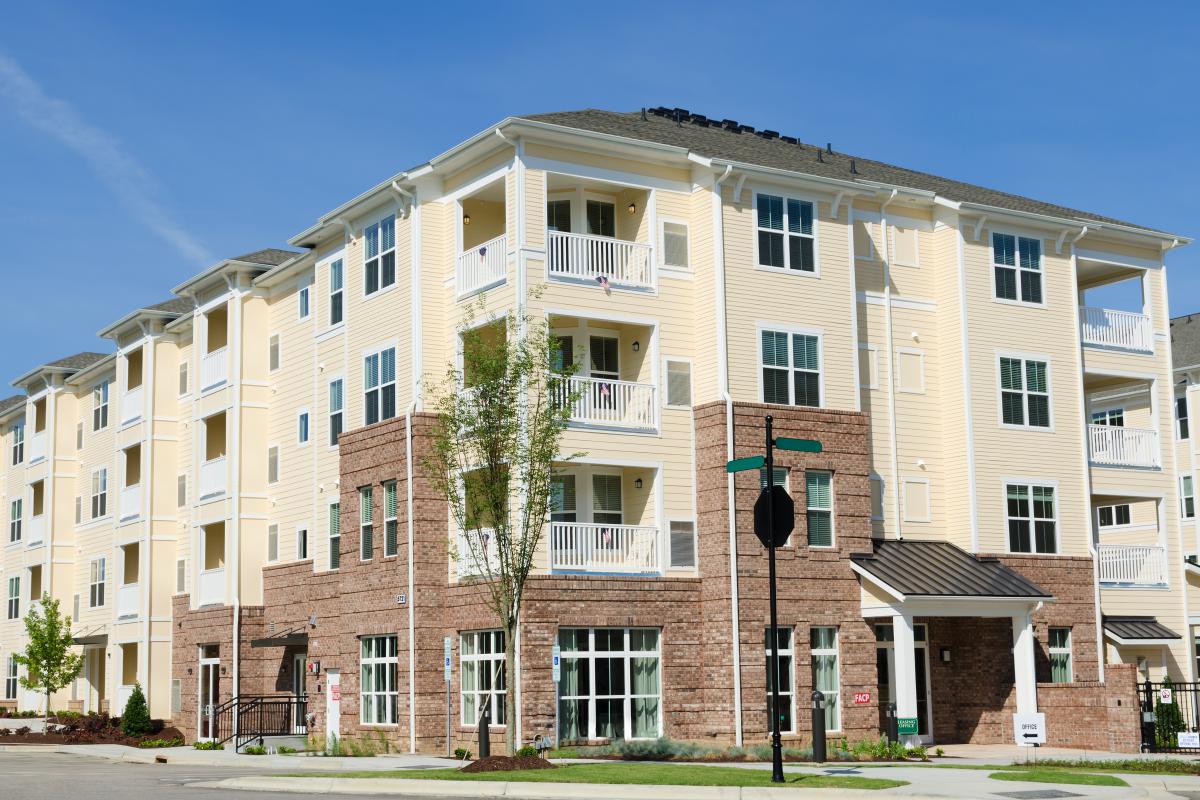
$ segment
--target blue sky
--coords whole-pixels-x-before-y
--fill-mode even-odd
[[[0,383],[46,360],[86,349],[108,349],[93,333],[138,305],[166,299],[171,287],[219,258],[283,243],[322,213],[400,169],[421,162],[507,115],[588,107],[629,110],[648,105],[678,106],[777,130],[858,154],[1194,236],[1200,232],[1197,147],[1200,3],[1142,4],[1131,18],[1128,4],[1106,3],[769,3],[635,3],[551,4],[236,2],[70,3],[6,3],[0,34],[0,234],[1,240]],[[1199,243],[1169,256],[1172,314],[1200,310]]]

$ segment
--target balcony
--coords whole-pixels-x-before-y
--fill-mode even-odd
[[[128,389],[122,397],[121,404],[121,424],[126,424],[140,419],[143,415],[143,387],[139,386],[132,389]]]
[[[120,521],[123,522],[135,519],[140,516],[142,504],[142,488],[140,483],[132,486],[127,486],[122,489],[120,493]]]
[[[119,619],[137,617],[140,612],[141,598],[140,583],[120,585],[117,592],[117,613]]]
[[[657,386],[627,381],[576,376],[565,379],[550,379],[549,388],[553,402],[559,405],[570,405],[570,423],[640,431],[655,431],[658,427]],[[572,394],[576,398],[570,403]]]
[[[226,382],[228,378],[228,347],[222,347],[204,355],[201,364],[201,391],[214,388]]]
[[[555,571],[637,574],[657,574],[663,571],[661,539],[658,527],[588,523],[552,522],[550,526],[550,570]]]
[[[226,490],[226,456],[221,456],[201,464],[199,486],[201,499],[214,497],[224,494]]]
[[[225,569],[221,567],[202,571],[198,577],[196,593],[196,605],[204,605],[223,604],[225,600]]]
[[[1095,307],[1081,306],[1080,311],[1081,337],[1083,345],[1145,353],[1153,353],[1153,334],[1150,317],[1142,314]]]
[[[654,285],[653,253],[651,245],[639,242],[622,240],[606,236],[547,231],[548,273],[551,278],[593,283],[601,281],[620,288],[652,289]]]
[[[46,524],[46,514],[41,514],[30,518],[28,524],[26,538],[27,546],[34,546],[42,544],[45,538]]]
[[[473,552],[466,533],[459,531],[456,540],[456,565],[458,578],[462,579],[467,577],[488,575],[489,569],[493,573],[499,572],[499,556],[495,537],[490,530],[485,529],[480,532],[486,538],[485,554],[478,555]],[[481,556],[486,557],[487,561],[483,561]]]
[[[34,463],[45,459],[47,455],[47,435],[45,430],[35,432],[30,436],[29,443],[29,462]]]
[[[1093,465],[1112,467],[1127,467],[1155,469],[1160,467],[1160,450],[1157,430],[1104,425],[1088,424],[1089,453],[1090,461]]]
[[[1098,545],[1100,583],[1105,586],[1114,587],[1119,586],[1140,587],[1168,585],[1166,550],[1160,546],[1122,545],[1102,545]]]
[[[477,246],[470,248],[459,254],[456,260],[456,287],[457,297],[461,299],[472,294],[503,284],[506,279],[507,236],[502,234]]]

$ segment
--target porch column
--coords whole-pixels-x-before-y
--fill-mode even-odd
[[[1017,713],[1033,713],[1037,712],[1034,632],[1030,613],[1012,615],[1014,671]]]
[[[898,718],[914,718],[918,716],[915,659],[914,629],[912,616],[905,614],[893,616],[893,653],[896,712]],[[901,735],[900,740],[907,746],[916,746],[919,742],[919,737],[915,735]]]

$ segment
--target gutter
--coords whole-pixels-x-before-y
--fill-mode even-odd
[[[414,514],[414,489],[412,431],[412,416],[417,405],[417,400],[415,394],[405,413],[407,479],[406,484],[407,528],[408,618],[409,631],[408,636],[409,718],[409,750],[412,755],[416,753],[415,725],[416,721],[415,702],[416,675],[415,664],[415,634],[414,555],[414,533],[415,529]]]
[[[232,355],[230,367],[230,384],[231,400],[229,407],[233,410],[232,431],[232,445],[227,451],[236,454],[232,459],[232,472],[229,485],[231,490],[231,513],[230,517],[233,543],[230,572],[233,580],[232,606],[233,610],[233,658],[232,665],[233,675],[232,698],[240,697],[240,632],[241,628],[240,575],[240,471],[241,451],[240,432],[241,412],[241,368],[243,311],[241,290],[235,284],[229,301],[233,306],[233,334],[229,349]],[[234,714],[233,726],[235,738],[239,732],[238,715]],[[229,550],[229,536],[224,545]],[[233,280],[238,282],[239,276],[235,273]]]
[[[145,684],[148,704],[151,699],[151,636],[153,556],[152,545],[154,474],[154,434],[155,416],[154,412],[156,355],[157,337],[146,335],[143,347],[143,383],[145,396],[142,410],[145,432],[145,469],[142,477],[143,489],[142,505],[143,545],[139,556],[145,565],[144,574],[139,569],[139,579],[143,578],[142,587],[144,658],[138,658],[145,663]]]

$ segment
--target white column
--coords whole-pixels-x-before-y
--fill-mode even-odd
[[[1035,640],[1030,613],[1012,615],[1013,637],[1013,650],[1017,713],[1033,713],[1037,712],[1035,657]]]
[[[893,655],[894,673],[893,677],[896,708],[897,718],[914,718],[918,716],[915,662],[915,652],[913,620],[911,615],[898,615],[893,617]],[[907,746],[914,746],[919,743],[918,737],[913,735],[901,735],[900,740]]]

